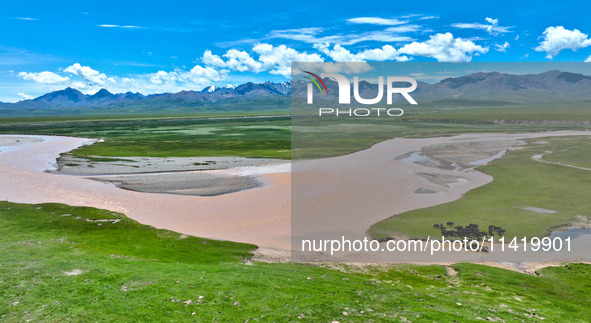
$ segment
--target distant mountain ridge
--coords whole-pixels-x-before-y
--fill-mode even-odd
[[[552,70],[542,73],[536,74],[518,75],[495,72],[480,72],[454,78],[450,77],[433,84],[417,81],[417,89],[410,94],[418,103],[435,101],[464,99],[488,101],[503,101],[509,103],[543,103],[560,101],[591,100],[591,76],[575,73]],[[377,85],[361,80],[359,84],[359,95],[364,98],[375,98],[377,93]],[[307,82],[296,81],[292,85],[292,90],[295,96],[305,96]],[[324,79],[329,94],[335,96],[338,92],[338,85],[336,81]],[[406,99],[398,95],[393,97],[394,102],[400,102]],[[319,95],[315,95],[315,100],[331,99]],[[400,83],[399,87],[407,87],[409,83]],[[384,103],[386,95],[384,94]]]
[[[209,86],[199,91],[183,91],[176,93],[168,93],[145,95],[130,92],[114,94],[103,88],[94,94],[84,94],[72,88],[51,92],[36,98],[13,103],[0,103],[0,113],[7,115],[48,114],[97,112],[142,113],[168,111],[175,112],[183,111],[188,112],[192,111],[242,109],[253,110],[257,109],[288,108],[290,94],[305,98],[308,82],[295,80],[291,82],[275,83],[271,82],[257,83],[250,82],[234,87],[230,86],[224,87]],[[453,99],[492,100],[517,103],[548,102],[571,100],[591,100],[591,77],[582,74],[553,70],[538,74],[518,75],[495,72],[480,72],[458,77],[444,79],[434,84],[429,84],[417,80],[418,88],[411,94],[419,103]],[[359,81],[360,95],[365,98],[374,98],[377,92],[377,85],[364,81]],[[338,93],[338,84],[334,80],[324,79],[329,96],[315,95],[315,99],[333,100]],[[403,100],[402,96],[395,96],[394,100],[399,102]]]
[[[124,93],[114,94],[105,89],[100,90],[94,94],[84,94],[78,90],[69,87],[63,90],[54,91],[33,99],[12,103],[0,103],[4,107],[36,109],[48,109],[56,107],[79,107],[117,105],[128,105],[142,101],[167,102],[173,103],[178,105],[191,106],[209,104],[214,103],[223,99],[231,98],[255,96],[260,97],[278,95],[288,95],[292,92],[289,82],[278,83],[268,82],[257,84],[248,82],[237,87],[224,87],[220,88],[213,86],[209,86],[200,91],[183,91],[176,93],[168,93],[145,95],[130,92]]]

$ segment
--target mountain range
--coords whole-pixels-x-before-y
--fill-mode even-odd
[[[51,92],[36,98],[13,103],[0,103],[0,114],[17,116],[25,115],[101,113],[146,113],[245,110],[288,109],[292,91],[296,97],[305,97],[308,82],[295,80],[291,82],[275,83],[271,82],[259,83],[248,83],[235,87],[221,87],[209,86],[200,91],[183,91],[176,93],[168,93],[145,95],[130,92],[114,94],[103,88],[91,96],[72,88]],[[517,75],[495,72],[480,72],[454,78],[447,78],[433,84],[418,81],[417,89],[411,94],[419,104],[425,102],[465,99],[514,103],[543,103],[559,101],[591,100],[591,77],[581,74],[553,70],[544,73],[524,75]],[[359,81],[359,94],[365,98],[374,98],[377,92],[377,85],[364,81]],[[338,84],[334,80],[324,79],[329,95],[325,96],[315,95],[315,99],[333,100],[338,93]],[[393,98],[399,102],[405,99],[398,95]]]
[[[575,73],[553,70],[538,74],[518,75],[495,72],[480,72],[453,78],[446,78],[434,84],[425,83],[417,79],[417,89],[409,94],[420,104],[425,103],[447,101],[451,100],[484,101],[511,104],[522,104],[545,103],[568,101],[582,101],[591,100],[591,76]],[[359,92],[360,96],[367,99],[376,97],[378,90],[378,85],[363,81],[359,81]],[[315,94],[314,100],[336,101],[333,97],[338,95],[338,85],[336,81],[324,79],[329,95],[325,96]],[[308,82],[292,82],[292,90],[294,96],[305,97]],[[400,95],[393,95],[393,102],[405,102],[404,98]],[[409,83],[400,83],[393,86],[408,87]],[[383,104],[386,100],[386,95],[384,90]]]

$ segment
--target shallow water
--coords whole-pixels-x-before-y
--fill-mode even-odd
[[[270,182],[267,186],[219,196],[207,197],[135,192],[118,188],[111,184],[100,183],[77,176],[49,174],[44,171],[52,169],[59,154],[92,142],[88,139],[51,136],[26,136],[30,138],[42,138],[43,142],[23,144],[0,150],[0,200],[24,203],[63,203],[76,206],[89,206],[120,212],[142,223],[186,234],[209,238],[253,243],[262,246],[284,248],[290,247],[291,183],[289,164],[259,168],[251,167],[221,171],[241,175],[261,174]],[[418,151],[426,146],[471,138],[475,140],[515,139],[551,136],[591,135],[591,132],[562,132],[523,134],[472,134],[449,137],[414,139],[395,139],[376,144],[372,148],[352,154],[320,160],[303,161],[290,171],[303,172],[303,177],[313,183],[305,193],[296,196],[298,205],[332,207],[327,214],[338,218],[323,216],[312,218],[314,232],[340,233],[346,231],[362,238],[370,225],[398,213],[448,202],[460,198],[466,191],[490,182],[492,177],[479,172],[448,171],[433,169],[407,161],[394,160],[394,157]],[[443,189],[438,194],[415,194],[416,190],[422,187],[429,188],[424,179],[416,174],[424,171],[450,175],[455,174],[471,179]],[[363,179],[360,185],[345,185],[353,180]],[[329,205],[324,201],[341,201]],[[321,204],[307,203],[321,200]]]
[[[482,159],[475,161],[470,162],[469,164],[473,166],[482,166],[487,164],[496,159],[500,158],[504,156],[507,150],[505,149],[494,155],[487,158]]]
[[[557,237],[560,238],[565,239],[569,237],[574,240],[574,239],[578,239],[581,238],[586,239],[591,238],[591,228],[585,228],[587,229],[579,228],[573,228],[568,230],[560,231],[555,231],[551,233],[550,237],[553,238]]]

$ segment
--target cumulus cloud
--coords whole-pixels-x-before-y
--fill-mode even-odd
[[[495,50],[501,52],[506,52],[506,49],[510,47],[510,44],[507,42],[503,43],[505,44],[495,44]]]
[[[148,74],[150,82],[156,85],[160,85],[168,83],[173,83],[177,81],[177,74],[176,72],[172,72],[158,71],[159,72]]]
[[[589,56],[589,58],[588,56],[584,62],[589,62],[587,63],[591,62],[591,56]]]
[[[22,72],[18,73],[18,77],[24,80],[28,80],[47,85],[60,84],[65,83],[69,81],[69,77],[63,77],[57,74],[47,71],[42,72],[34,73]]]
[[[258,61],[251,57],[249,53],[245,51],[241,51],[234,49],[230,49],[222,56],[227,59],[225,61],[217,55],[212,55],[212,59],[218,62],[218,64],[213,66],[224,68],[228,68],[235,71],[244,72],[248,71],[257,73],[263,71],[262,64]]]
[[[217,70],[213,68],[209,67],[204,67],[197,65],[190,70],[190,74],[193,80],[197,79],[201,79],[205,80],[200,83],[208,81],[218,82],[225,79],[227,75],[227,70]]]
[[[226,63],[223,59],[220,58],[220,56],[212,54],[212,50],[205,50],[201,60],[204,64],[217,67],[224,67]]]
[[[566,29],[562,26],[550,26],[545,29],[542,36],[543,41],[539,43],[539,46],[535,48],[535,51],[546,52],[546,58],[551,59],[565,49],[570,49],[574,51],[581,48],[591,46],[591,39],[589,39],[587,34],[583,33],[577,29],[571,30]]]
[[[257,44],[253,49],[259,56],[259,61],[263,64],[263,68],[268,69],[271,74],[277,74],[285,76],[290,76],[290,65],[292,61],[299,62],[323,62],[323,59],[317,54],[309,54],[305,52],[299,52],[296,50],[283,45],[277,46],[273,46],[269,44]]]
[[[37,73],[20,72],[17,77],[45,85],[44,91],[52,91],[62,89],[67,86],[75,88],[86,94],[92,94],[103,87],[113,93],[132,92],[140,92],[144,94],[149,94],[167,92],[178,92],[184,90],[198,90],[206,86],[225,80],[228,74],[228,70],[205,66],[197,65],[189,70],[183,69],[178,69],[171,71],[160,71],[153,73],[135,75],[131,77],[109,76],[89,67],[76,63],[62,70],[60,74],[68,74],[68,76],[46,71]]]
[[[99,85],[104,86],[108,82],[114,83],[116,81],[112,78],[108,78],[104,73],[101,73],[87,66],[83,66],[78,63],[76,63],[64,69],[64,72],[72,74],[77,76],[81,78],[85,82],[90,85]]]
[[[327,73],[350,74],[359,74],[374,70],[374,68],[366,62],[329,62],[323,63],[313,62],[311,63],[307,63],[301,64],[297,63],[293,65],[292,70],[292,75],[299,75],[303,73],[302,69],[305,70],[312,70],[316,73]]]
[[[336,62],[359,62],[364,60],[352,53],[338,44],[334,45],[332,51],[330,48],[330,44],[327,43],[323,44],[315,44],[314,47],[315,48]]]
[[[309,54],[305,52],[300,52],[284,45],[274,46],[270,44],[261,43],[254,46],[251,53],[234,49],[230,49],[222,56],[215,55],[209,50],[205,52],[202,58],[202,62],[206,65],[213,67],[229,69],[233,71],[246,72],[255,72],[253,73],[265,72],[282,75],[286,77],[290,75],[290,65],[292,61],[307,62],[323,62],[322,56],[315,54]]]
[[[170,72],[160,71],[153,73],[147,75],[151,84],[162,86],[164,85],[170,88],[181,87],[184,85],[192,85],[198,88],[209,85],[214,82],[222,81],[226,79],[228,72],[227,70],[217,70],[211,67],[204,67],[197,65],[188,71],[179,69]]]
[[[485,21],[489,24],[477,23],[456,23],[452,24],[453,27],[463,29],[472,29],[485,30],[491,35],[495,36],[499,34],[510,32],[511,27],[501,26],[498,25],[499,21],[498,19],[495,19],[487,17],[486,16]]]
[[[399,25],[407,23],[409,21],[400,20],[393,18],[370,17],[356,17],[358,18],[353,18],[347,19],[348,22],[356,24],[362,24],[383,25],[390,26],[395,25]]]
[[[488,51],[488,47],[483,47],[474,43],[473,41],[459,38],[455,38],[450,32],[443,34],[439,33],[431,36],[429,40],[422,42],[414,42],[405,45],[397,51],[401,54],[415,55],[434,58],[441,62],[467,62],[471,61],[473,55],[483,54]]]
[[[401,56],[395,48],[390,45],[385,45],[381,48],[367,49],[354,54],[340,45],[336,44],[331,50],[329,44],[315,44],[314,47],[327,56],[336,62],[352,62],[375,61],[407,61],[410,59],[406,56]]]

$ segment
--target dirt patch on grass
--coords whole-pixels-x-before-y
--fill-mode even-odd
[[[260,247],[256,249],[253,253],[252,261],[257,261],[271,263],[283,263],[290,262],[291,258],[290,251],[281,249]]]
[[[78,269],[74,269],[70,271],[64,271],[63,274],[67,276],[76,276],[84,273],[85,271]]]
[[[457,276],[458,274],[457,270],[456,270],[452,267],[448,266],[444,267],[446,268],[446,272],[448,276],[453,277]]]

